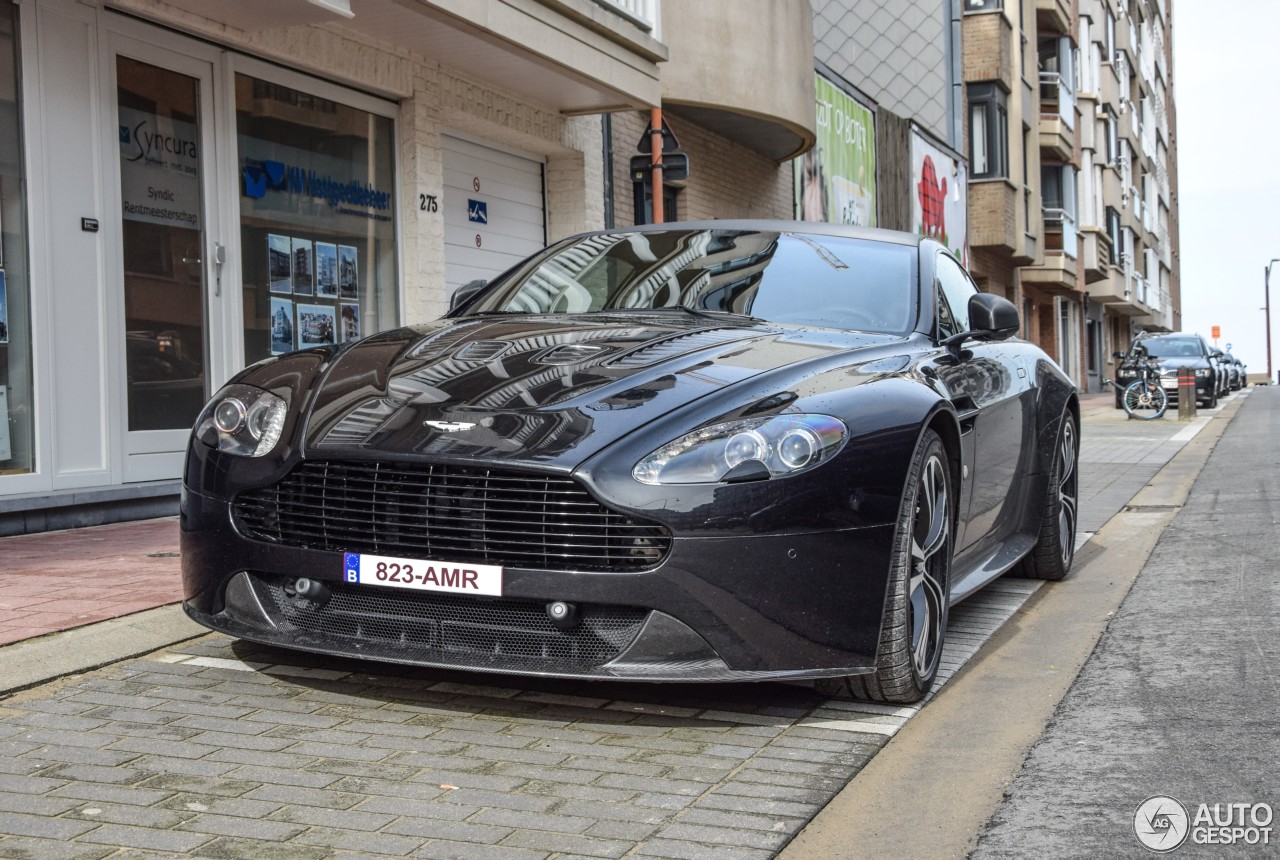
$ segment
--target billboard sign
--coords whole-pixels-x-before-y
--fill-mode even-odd
[[[873,113],[824,77],[818,75],[814,77],[817,100],[817,139],[814,147],[793,163],[796,210],[797,219],[865,226],[876,226],[876,166]]]

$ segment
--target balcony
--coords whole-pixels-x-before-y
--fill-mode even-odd
[[[1014,92],[1017,72],[1014,63],[1016,33],[1008,18],[1002,14],[965,15],[963,22],[962,38],[966,48],[963,52],[964,67],[963,74],[965,82],[999,81],[1007,92]]]
[[[1125,316],[1135,317],[1147,314],[1147,309],[1137,302],[1133,294],[1132,285],[1122,270],[1113,267],[1108,270],[1106,277],[1090,284],[1087,291],[1090,298],[1107,306],[1109,312]]]
[[[807,150],[815,142],[816,116],[814,86],[813,16],[809,3],[779,3],[768,0],[703,0],[663,5],[663,35],[672,57],[662,70],[662,97],[664,109],[775,161],[785,161]]]
[[[1047,208],[1043,210],[1045,249],[1046,253],[1059,252],[1074,260],[1078,257],[1078,235],[1074,219],[1069,213],[1062,209]]]
[[[1173,315],[1173,309],[1169,303],[1167,293],[1162,291],[1162,303],[1160,309],[1154,309],[1151,313],[1138,316],[1134,321],[1148,331],[1170,332],[1176,330]]]
[[[1020,195],[1017,187],[1009,179],[991,179],[971,180],[968,189],[969,232],[968,240],[971,247],[995,249],[1017,255],[1022,233],[1018,228],[1017,209]],[[973,217],[980,212],[982,217]]]
[[[1051,153],[1053,161],[1075,162],[1075,123],[1076,105],[1075,94],[1057,72],[1041,72],[1039,83],[1041,106],[1038,131],[1040,149]]]
[[[1035,286],[1057,293],[1078,291],[1081,287],[1078,278],[1078,261],[1058,251],[1053,251],[1046,248],[1044,255],[1044,261],[1041,265],[1024,267],[1020,270],[1023,284]],[[1046,247],[1050,238],[1046,234]]]
[[[1084,278],[1087,286],[1110,278],[1113,248],[1110,238],[1105,231],[1097,227],[1084,227],[1079,231],[1082,242],[1082,260],[1084,268]]]
[[[661,103],[659,64],[668,59],[667,47],[659,40],[660,0],[359,0],[329,0],[323,4],[292,0],[166,0],[165,4],[138,0],[119,0],[119,4],[140,15],[155,17],[176,9],[188,14],[182,25],[202,35],[216,37],[224,26],[250,34],[275,28],[333,24],[371,39],[425,56],[498,88],[525,96],[531,102],[570,115],[643,108]],[[331,60],[320,52],[309,60],[314,71],[327,74]],[[297,66],[297,57],[282,56],[278,58]]]
[[[1053,32],[1072,36],[1072,9],[1070,0],[1036,0],[1035,4],[1037,29],[1041,32]]]

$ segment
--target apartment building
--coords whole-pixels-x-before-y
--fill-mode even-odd
[[[1080,0],[1079,41],[1081,54],[1079,95],[1084,117],[1079,195],[1080,224],[1091,319],[1099,320],[1089,345],[1101,375],[1114,376],[1113,351],[1123,350],[1137,331],[1169,331],[1181,329],[1181,296],[1179,280],[1176,129],[1174,121],[1171,0]]]
[[[1115,369],[1110,354],[1125,347],[1136,330],[1172,330],[1180,324],[1177,255],[1176,175],[1172,125],[1170,17],[1167,0],[965,0],[964,69],[969,121],[971,269],[983,288],[1006,296],[1021,306],[1025,335],[1054,356],[1084,391],[1097,391]]]

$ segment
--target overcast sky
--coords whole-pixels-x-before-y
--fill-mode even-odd
[[[1180,226],[1183,328],[1210,336],[1213,324],[1221,327],[1220,347],[1233,344],[1232,352],[1249,365],[1249,373],[1265,373],[1264,270],[1269,260],[1280,255],[1280,94],[1280,3],[1275,0],[1233,0],[1227,3],[1204,0],[1172,0]],[[1272,269],[1272,378],[1280,365],[1280,265]]]

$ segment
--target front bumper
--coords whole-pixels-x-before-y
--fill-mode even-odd
[[[208,628],[253,641],[311,652],[421,666],[567,678],[663,681],[742,681],[833,677],[874,671],[890,558],[892,525],[795,535],[758,535],[729,538],[674,538],[668,558],[655,569],[640,573],[586,573],[507,568],[501,598],[444,595],[343,583],[343,554],[277,545],[244,537],[233,524],[229,503],[185,490],[182,509],[182,563],[187,615]],[[295,599],[285,586],[300,575],[326,583],[334,597],[322,606]],[[568,631],[557,628],[538,610],[554,600],[579,606],[582,623]]]

